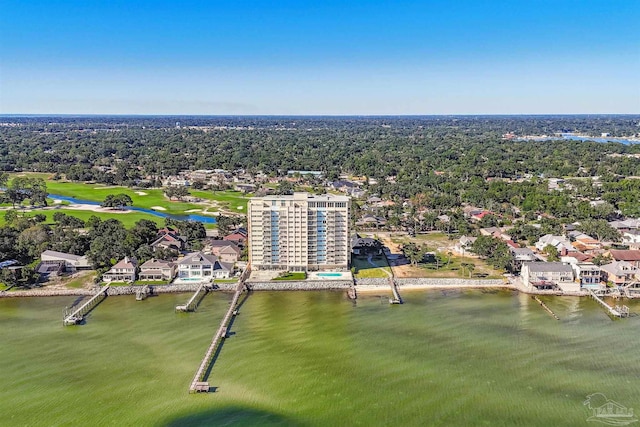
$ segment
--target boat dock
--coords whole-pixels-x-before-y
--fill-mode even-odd
[[[389,277],[389,281],[393,295],[393,296],[392,300],[390,297],[389,302],[391,304],[403,304],[403,301],[399,293],[397,285],[394,279]]]
[[[185,305],[179,305],[175,307],[175,311],[186,312],[191,312],[196,311],[198,305],[201,300],[204,296],[209,290],[209,284],[206,282],[202,282],[193,295]]]
[[[531,297],[537,302],[553,317],[557,320],[561,320],[560,319],[545,303],[536,296],[535,295]]]
[[[149,285],[145,285],[136,291],[136,301],[141,301],[145,299],[153,293],[153,292]]]
[[[348,298],[355,301],[356,299],[357,301],[357,292],[355,286],[351,285],[353,286],[350,286],[347,292],[347,294]]]
[[[204,356],[198,369],[196,372],[189,388],[189,393],[210,392],[210,387],[208,381],[205,381],[205,374],[211,363],[213,358],[223,339],[227,337],[228,328],[231,321],[238,313],[237,307],[239,298],[242,293],[246,288],[245,281],[249,276],[250,272],[249,265],[242,274],[229,307],[218,329],[213,337],[212,341]]]
[[[612,316],[620,318],[627,317],[629,316],[629,309],[626,305],[612,307],[608,304],[591,290],[589,292],[590,296],[606,309],[608,313]]]
[[[96,294],[83,304],[76,310],[66,309],[63,316],[63,325],[66,326],[79,324],[90,311],[100,302],[107,297],[107,291],[111,285],[107,284],[100,289]]]

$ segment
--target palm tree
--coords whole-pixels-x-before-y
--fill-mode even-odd
[[[472,274],[475,268],[475,264],[471,263],[467,264],[467,266],[469,273],[469,278],[473,277],[472,276]]]

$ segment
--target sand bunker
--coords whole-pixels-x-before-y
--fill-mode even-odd
[[[105,208],[98,205],[82,204],[72,204],[64,207],[65,209],[80,210],[92,211],[97,212],[105,212],[121,214],[132,212],[130,210],[122,209]]]
[[[199,209],[193,209],[189,210],[186,210],[185,213],[201,212],[203,210]]]
[[[151,209],[159,211],[166,211],[166,208],[159,206],[152,206]]]
[[[141,196],[145,196],[149,194],[148,193],[141,191],[137,191],[134,193]]]

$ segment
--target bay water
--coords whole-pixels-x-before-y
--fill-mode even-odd
[[[589,395],[599,393],[628,408],[640,408],[640,315],[612,321],[592,299],[572,297],[548,297],[542,299],[562,320],[556,321],[527,295],[509,291],[452,290],[404,291],[405,305],[388,305],[388,293],[360,294],[356,304],[346,299],[344,292],[254,292],[245,299],[211,371],[209,382],[216,389],[215,393],[188,395],[188,386],[231,299],[231,294],[219,292],[207,294],[196,313],[174,313],[174,307],[190,298],[187,294],[160,295],[138,303],[133,296],[109,297],[90,314],[84,326],[62,327],[62,309],[75,302],[75,297],[0,299],[0,426],[109,425],[117,426],[250,425],[353,426],[391,425],[450,426],[566,426],[589,425],[590,408],[583,404]],[[640,301],[626,302],[634,313],[640,312]]]

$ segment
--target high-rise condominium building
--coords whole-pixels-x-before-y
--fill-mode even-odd
[[[250,200],[248,206],[249,250],[249,258],[253,269],[263,269],[297,271],[330,270],[340,270],[348,268],[349,245],[348,230],[350,198],[346,196],[324,195],[319,196],[306,193],[294,193],[294,195],[257,197]]]

